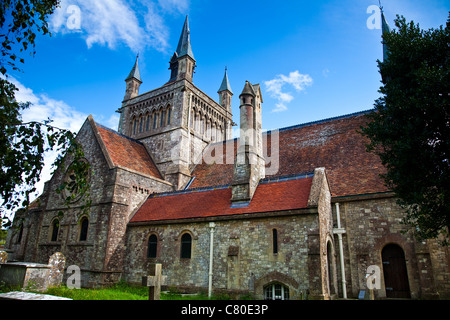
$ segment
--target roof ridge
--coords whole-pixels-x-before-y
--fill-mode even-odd
[[[225,185],[221,185],[202,187],[173,191],[158,193],[153,193],[147,198],[152,198],[168,196],[182,194],[186,194],[200,192],[219,190],[223,189],[227,189],[231,187],[231,184],[227,184]],[[272,177],[267,177],[260,180],[258,185],[261,184],[266,184],[270,183],[286,181],[302,179],[311,177],[314,175],[314,171],[310,171],[310,172],[294,174]]]
[[[343,119],[361,115],[368,114],[374,111],[376,109],[367,109],[369,110],[365,110],[352,113],[339,116],[322,119],[295,125],[290,126],[276,129],[269,130],[262,132],[263,136],[265,134],[270,134],[273,130],[284,131],[305,127],[312,125],[319,124],[331,121]],[[239,137],[234,137],[236,138],[233,138],[221,141],[215,142],[210,143],[208,146],[210,146],[218,144],[225,144],[228,142],[232,142],[239,140]]]
[[[107,127],[101,124],[94,121],[95,125],[96,125],[101,128],[106,130],[119,136],[127,139],[131,141],[139,144],[144,146],[144,144],[140,141],[133,138],[127,136],[113,129]]]
[[[152,198],[168,196],[182,194],[186,194],[198,192],[211,191],[216,190],[227,189],[231,187],[230,183],[225,185],[219,185],[215,186],[201,187],[189,189],[187,189],[172,191],[158,193],[154,193],[150,194],[148,198]]]
[[[299,173],[286,175],[278,176],[269,176],[264,178],[260,180],[259,184],[265,184],[269,183],[286,181],[302,179],[309,178],[314,176],[314,171],[308,171],[310,172]]]
[[[339,116],[332,117],[313,121],[295,125],[281,128],[277,129],[279,131],[285,131],[293,129],[295,129],[308,126],[327,122],[337,120],[348,118],[361,115],[368,114],[376,109],[368,109],[370,110],[365,110],[352,113]],[[274,130],[269,130],[263,133],[269,133]]]

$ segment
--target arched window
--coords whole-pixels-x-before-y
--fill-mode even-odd
[[[150,128],[150,118],[151,120],[150,114],[147,114],[146,117],[146,130],[147,132]]]
[[[58,219],[54,219],[51,226],[51,237],[50,241],[54,242],[58,240],[59,228],[59,221]]]
[[[198,131],[199,126],[198,122],[199,122],[198,120],[199,116],[196,112],[194,118],[194,130],[197,131]]]
[[[141,116],[139,120],[139,132],[140,134],[143,130],[143,117]]]
[[[191,257],[192,236],[188,233],[184,233],[181,238],[181,252],[180,257],[184,259],[190,259]]]
[[[169,107],[167,110],[167,125],[170,125],[171,121],[171,112],[172,108]]]
[[[86,241],[87,239],[88,233],[89,221],[87,217],[83,217],[80,223],[80,230],[79,241]]]
[[[273,229],[272,232],[272,238],[273,246],[272,244],[273,250],[273,254],[277,254],[278,252],[278,234],[277,229]]]
[[[133,124],[133,135],[137,134],[136,133],[137,127],[137,121],[139,121],[135,118],[134,117]]]
[[[158,113],[154,112],[153,115],[153,129],[156,129],[157,125],[157,123]]]
[[[214,123],[212,124],[211,133],[211,140],[214,141],[216,140],[216,127]]]
[[[201,134],[203,135],[205,132],[205,119],[203,116],[201,119]]]
[[[160,127],[163,127],[164,125],[164,120],[165,110],[161,110],[160,113]]]
[[[206,136],[207,138],[211,138],[211,122],[209,121],[207,121],[207,127]]]
[[[264,288],[264,296],[265,300],[289,300],[289,288],[279,283],[275,283],[269,285]]]
[[[153,235],[150,235],[148,240],[147,257],[150,258],[156,258],[157,256],[157,248],[158,240],[156,235],[155,234],[151,234]]]
[[[217,129],[217,141],[222,141],[223,139],[222,134],[222,130],[221,126],[218,126]]]

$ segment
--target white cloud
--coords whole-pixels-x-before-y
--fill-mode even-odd
[[[274,112],[280,112],[284,111],[288,109],[286,105],[282,103],[278,103],[274,106],[276,107],[271,111]]]
[[[158,0],[158,3],[161,8],[162,9],[168,11],[172,13],[175,11],[175,12],[184,13],[188,10],[190,1],[188,0]]]
[[[51,30],[57,33],[80,33],[85,39],[88,49],[97,44],[103,46],[107,46],[113,50],[119,43],[123,43],[136,52],[150,46],[160,51],[166,51],[168,47],[169,30],[164,21],[164,14],[170,14],[185,13],[189,6],[189,0],[160,0],[148,1],[140,0],[129,3],[123,0],[62,0],[60,8],[56,9],[50,20]]]
[[[117,113],[112,113],[109,118],[105,118],[105,116],[101,115],[93,115],[94,118],[96,122],[101,124],[116,131],[118,131],[118,126],[120,118],[119,114]]]
[[[288,76],[280,74],[275,78],[271,80],[264,82],[267,90],[273,98],[277,99],[280,102],[276,104],[276,108],[271,111],[274,112],[278,112],[287,110],[286,104],[292,101],[294,98],[291,93],[282,91],[285,85],[290,85],[298,92],[305,90],[306,87],[312,85],[313,81],[311,77],[307,74],[301,74],[297,69],[296,71],[290,72]]]
[[[147,12],[144,17],[145,23],[145,29],[150,41],[157,50],[162,51],[168,47],[169,32],[168,28],[164,23],[163,17],[159,14],[155,5],[151,2],[146,4]]]
[[[73,132],[77,132],[81,127],[87,117],[88,116],[76,110],[62,101],[55,100],[44,94],[35,94],[31,89],[26,87],[15,79],[10,77],[9,80],[19,89],[15,95],[17,102],[31,102],[30,107],[22,112],[22,122],[39,121],[47,120],[49,118],[53,120],[52,125],[59,128],[71,130]],[[45,165],[42,171],[40,181],[36,184],[37,194],[41,193],[45,182],[51,178],[51,166],[58,154],[54,151],[45,153],[44,158]]]

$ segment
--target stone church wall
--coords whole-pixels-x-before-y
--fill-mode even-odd
[[[386,289],[384,281],[382,257],[381,252],[386,245],[392,243],[399,245],[405,253],[406,266],[409,283],[411,298],[433,298],[449,296],[450,272],[448,263],[450,256],[447,248],[442,247],[433,240],[418,242],[410,231],[405,233],[407,229],[401,222],[404,214],[401,208],[397,205],[394,197],[387,196],[381,197],[374,196],[370,198],[354,201],[340,202],[341,223],[346,232],[343,236],[345,268],[347,285],[347,293],[349,297],[357,297],[360,290],[367,290],[365,277],[369,266],[375,265],[381,268],[381,288],[374,290],[375,298],[386,298]],[[339,295],[342,296],[341,276],[339,278]],[[340,263],[337,263],[339,277],[341,275]],[[338,248],[337,240],[335,247]]]
[[[56,252],[62,252],[66,257],[66,265],[76,265],[80,267],[82,272],[82,285],[100,284],[119,280],[123,265],[124,241],[127,223],[133,211],[147,198],[149,194],[158,191],[171,191],[172,187],[168,182],[145,176],[124,168],[110,168],[95,137],[91,126],[87,120],[78,134],[78,138],[83,147],[86,159],[89,163],[91,168],[90,177],[90,196],[92,204],[88,213],[83,215],[81,209],[82,199],[71,204],[70,210],[64,205],[62,195],[56,192],[65,176],[65,170],[58,169],[46,186],[46,192],[43,196],[39,207],[24,215],[24,229],[21,242],[17,243],[18,235],[12,232],[6,248],[12,251],[10,260],[16,260],[33,262],[46,263],[51,255]],[[86,241],[79,241],[80,233],[80,222],[83,217],[87,217],[89,221],[87,237]],[[51,241],[54,220],[58,218],[59,226],[57,241]],[[66,160],[66,167],[70,164],[70,160]]]
[[[215,220],[214,239],[213,292],[237,292],[254,294],[258,298],[263,298],[263,287],[271,282],[279,282],[289,287],[292,299],[300,298],[309,293],[310,285],[309,271],[311,262],[309,243],[309,237],[315,238],[320,233],[317,213],[298,212],[295,215],[265,218],[226,220],[221,219]],[[210,229],[208,220],[188,223],[138,226],[129,226],[127,242],[127,264],[124,269],[124,277],[126,281],[139,283],[150,263],[162,263],[163,275],[167,275],[167,286],[190,291],[207,291],[208,285],[210,238]],[[180,248],[181,236],[186,232],[192,235],[192,259],[180,259]],[[147,258],[148,239],[151,234],[156,234],[158,241],[158,251],[157,258]],[[278,253],[273,254],[272,229],[278,231]]]

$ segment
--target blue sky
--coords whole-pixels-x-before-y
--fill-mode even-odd
[[[60,9],[51,17],[50,26],[52,37],[38,36],[35,57],[25,56],[23,71],[11,74],[20,89],[18,99],[32,101],[33,106],[24,116],[25,120],[53,118],[56,125],[77,131],[88,115],[92,114],[96,121],[117,130],[118,114],[114,112],[120,107],[125,91],[125,80],[139,51],[140,72],[143,83],[140,88],[141,93],[160,87],[170,79],[169,61],[176,48],[185,17],[189,15],[192,48],[197,62],[194,84],[218,101],[217,90],[221,83],[226,65],[234,95],[232,105],[235,122],[239,122],[239,95],[246,81],[261,84],[263,99],[263,129],[274,129],[370,109],[378,95],[380,80],[376,60],[382,58],[381,30],[367,27],[375,21],[370,6],[378,5],[378,0],[280,1],[156,0],[62,0]],[[393,27],[396,14],[403,15],[408,21],[412,20],[425,29],[434,28],[445,25],[450,7],[450,2],[442,0],[383,0],[382,4],[389,24]]]
[[[120,106],[125,90],[125,78],[133,65],[136,54],[140,53],[141,93],[154,89],[164,84],[169,78],[168,62],[176,47],[185,16],[189,15],[192,47],[197,63],[194,84],[215,99],[226,65],[234,94],[233,109],[235,122],[239,121],[238,97],[246,80],[261,84],[264,101],[263,124],[264,129],[278,128],[372,108],[380,82],[376,61],[382,57],[381,30],[368,28],[367,23],[373,13],[367,13],[369,6],[378,4],[378,0],[348,1],[264,1],[160,0],[147,1],[101,0],[63,0],[60,8],[51,19],[52,37],[38,37],[35,57],[27,57],[22,72],[13,74],[17,81],[39,98],[61,103],[82,117],[92,114],[96,120],[114,128],[117,117],[115,111]],[[449,1],[437,0],[424,1],[384,0],[383,4],[386,17],[392,28],[395,14],[400,14],[426,28],[437,27],[446,22],[450,6]]]

